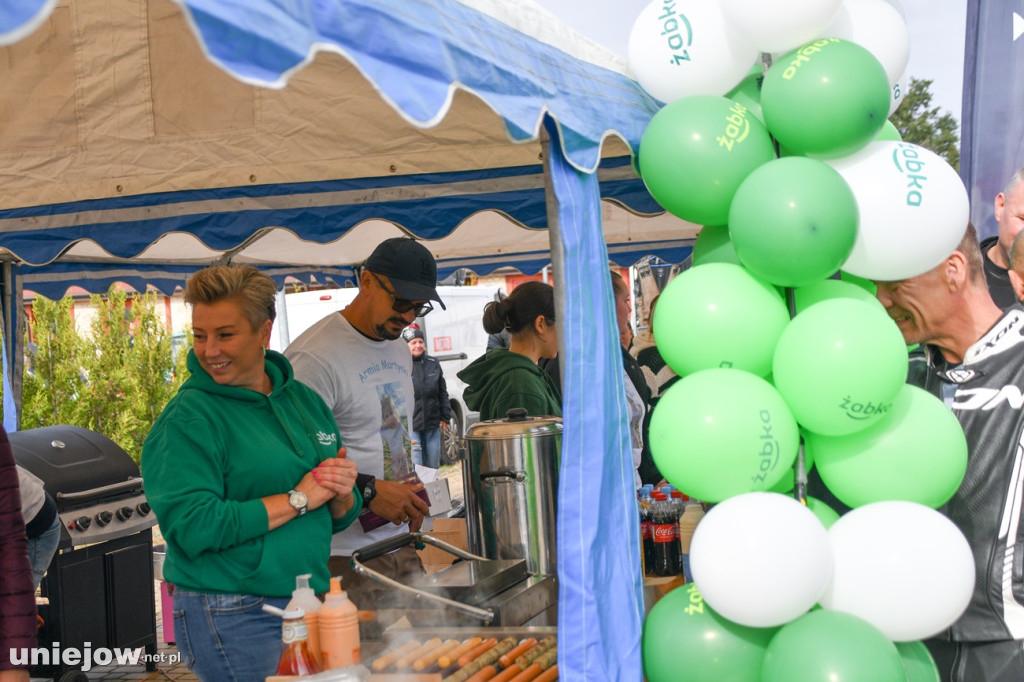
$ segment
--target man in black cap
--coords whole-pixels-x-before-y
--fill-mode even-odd
[[[411,238],[393,238],[381,242],[366,261],[359,278],[360,291],[348,307],[315,323],[284,350],[294,369],[295,377],[318,392],[333,412],[349,458],[356,461],[360,475],[356,482],[363,496],[364,506],[389,523],[374,528],[368,523],[355,523],[332,539],[331,575],[341,575],[345,590],[360,609],[369,610],[383,608],[392,591],[351,571],[350,556],[358,549],[419,528],[429,507],[416,493],[417,487],[399,481],[413,471],[410,416],[414,403],[411,356],[405,343],[397,340],[406,326],[432,309],[431,300],[445,308],[436,291],[437,273],[434,258],[424,246]],[[412,546],[408,545],[399,550],[366,562],[371,568],[403,583],[423,573],[422,563]]]

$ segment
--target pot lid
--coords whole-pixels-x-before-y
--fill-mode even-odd
[[[562,434],[562,417],[547,416],[527,416],[525,408],[513,408],[508,411],[506,418],[481,421],[469,427],[464,437],[468,439],[486,440],[495,439],[504,439],[512,437],[533,437]]]

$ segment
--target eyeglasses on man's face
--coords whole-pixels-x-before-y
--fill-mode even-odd
[[[392,310],[400,314],[404,314],[412,310],[417,317],[421,317],[433,310],[432,304],[429,302],[416,303],[407,299],[398,297],[376,273],[370,273],[381,287],[392,299]]]

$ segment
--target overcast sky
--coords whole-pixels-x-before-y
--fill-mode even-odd
[[[912,77],[932,80],[933,104],[951,113],[960,121],[966,11],[966,0],[895,0],[904,8],[910,34],[910,57],[907,72]],[[629,34],[635,19],[651,0],[536,0],[576,30],[626,57]]]

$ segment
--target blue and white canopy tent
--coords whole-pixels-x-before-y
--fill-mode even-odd
[[[647,253],[678,262],[688,251],[697,228],[662,214],[633,173],[631,160],[657,104],[628,76],[621,60],[569,30],[529,0],[178,0],[17,0],[0,13],[0,37],[10,43],[0,61],[0,249],[4,249],[5,346],[15,359],[22,285],[59,294],[69,284],[102,290],[113,280],[171,288],[193,270],[215,262],[251,262],[281,280],[285,275],[347,278],[383,237],[406,233],[426,241],[445,272],[464,266],[482,273],[509,263],[529,273],[552,261],[559,288],[565,412],[559,506],[560,670],[565,680],[639,680],[643,608],[637,523],[623,381],[607,266],[610,257],[626,264]]]

